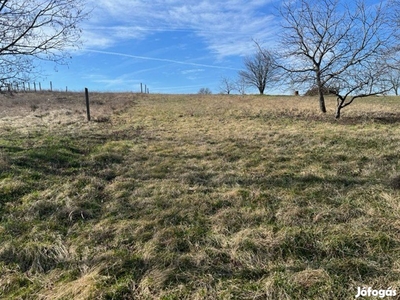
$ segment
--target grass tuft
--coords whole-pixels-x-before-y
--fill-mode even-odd
[[[400,175],[397,175],[393,177],[390,180],[390,185],[392,188],[397,190],[400,189]]]

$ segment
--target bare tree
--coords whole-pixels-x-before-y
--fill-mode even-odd
[[[398,91],[400,88],[400,0],[389,0],[389,8],[392,12],[390,15],[391,26],[394,30],[393,29],[393,34],[398,44],[392,49],[392,54],[389,58],[391,61],[387,63],[389,70],[389,80],[394,90],[396,95],[398,95]]]
[[[52,61],[60,63],[65,61],[69,56],[67,51],[77,46],[81,31],[78,26],[87,14],[83,10],[83,0],[0,0],[0,81],[2,82],[13,79],[25,78],[26,76],[30,76],[35,67],[34,63],[35,59]]]
[[[232,91],[236,90],[236,87],[235,82],[230,79],[226,77],[222,77],[224,78],[221,78],[220,89],[222,93],[225,93],[229,95]]]
[[[201,88],[200,89],[198,92],[198,94],[204,95],[208,95],[212,94],[212,91],[208,88],[203,88],[205,87]]]
[[[240,78],[242,78],[243,82],[250,86],[254,86],[258,89],[260,94],[264,94],[267,83],[273,81],[274,77],[274,71],[276,70],[273,56],[268,50],[258,47],[256,54],[252,57],[248,57],[244,59],[244,65],[246,70],[240,71],[239,74]]]
[[[337,102],[335,118],[338,119],[341,115],[341,110],[345,107],[353,103],[355,99],[386,93],[391,89],[387,83],[386,76],[387,71],[383,64],[380,64],[376,62],[371,62],[367,63],[367,61],[360,63],[361,65],[357,67],[350,68],[344,73],[336,78],[336,89]]]
[[[396,68],[389,68],[388,71],[388,83],[390,88],[395,94],[397,96],[399,95],[400,85],[400,69]]]
[[[391,32],[390,26],[387,21],[387,11],[382,3],[372,6],[368,6],[361,0],[354,2],[335,0],[301,0],[284,2],[279,14],[283,17],[282,56],[287,60],[279,66],[288,72],[293,83],[316,85],[319,90],[319,105],[322,112],[326,112],[325,102],[323,90],[325,86],[335,86],[337,97],[336,118],[339,118],[341,109],[349,105],[357,98],[382,93],[386,91],[381,79],[385,76],[384,66],[382,62],[395,44]]]
[[[238,94],[245,95],[246,93],[246,92],[248,85],[245,80],[241,77],[239,75],[239,77],[235,82],[236,90],[240,93]]]
[[[392,12],[391,17],[392,25],[394,28],[395,26],[397,30],[395,30],[395,35],[399,40],[400,36],[400,0],[389,0],[389,5],[390,9]]]

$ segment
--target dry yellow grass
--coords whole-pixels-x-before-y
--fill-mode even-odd
[[[0,214],[0,255],[1,297],[44,299],[317,299],[353,299],[359,286],[372,286],[377,289],[398,286],[400,271],[399,201],[400,193],[397,182],[400,172],[398,147],[400,140],[400,103],[396,97],[362,99],[343,111],[342,120],[334,120],[335,99],[327,98],[328,115],[319,114],[317,99],[303,97],[269,96],[92,94],[94,122],[86,122],[83,94],[39,93],[10,96],[2,95],[3,114],[0,120]]]

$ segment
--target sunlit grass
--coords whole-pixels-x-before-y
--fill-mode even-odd
[[[85,111],[77,108],[81,95],[74,93],[60,109],[58,95],[47,94],[45,103],[35,99],[36,110],[24,110],[29,98],[20,101],[20,114],[14,112],[0,120],[0,296],[5,298],[66,299],[347,299],[355,297],[358,286],[371,286],[378,290],[399,286],[400,244],[399,200],[400,172],[398,145],[400,140],[400,102],[394,97],[364,99],[344,110],[341,121],[334,121],[334,99],[328,99],[328,115],[319,114],[317,102],[313,98],[268,96],[235,96],[96,94],[92,99],[102,110],[93,110],[93,117],[103,116],[100,122],[85,122]]]

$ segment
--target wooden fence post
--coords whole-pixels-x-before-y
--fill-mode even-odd
[[[50,81],[50,91],[54,90],[53,89],[52,85],[52,81]]]
[[[86,102],[87,114],[87,118],[89,122],[90,120],[90,110],[89,97],[88,88],[85,88],[85,94]]]

